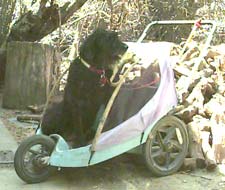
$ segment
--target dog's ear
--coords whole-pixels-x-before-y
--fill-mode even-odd
[[[95,51],[94,53],[95,47],[94,48],[95,44],[95,40],[94,38],[90,38],[90,37],[86,39],[82,44],[79,49],[79,53],[82,58],[87,61],[92,61],[94,58]]]
[[[106,30],[99,28],[97,28],[91,35],[86,38],[86,39],[82,44],[79,49],[80,53],[80,56],[85,60],[92,63],[96,56],[99,52],[98,52],[102,45],[101,44],[99,48],[98,45],[102,43],[100,42],[108,32],[106,32]]]

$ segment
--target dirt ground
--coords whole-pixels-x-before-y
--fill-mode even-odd
[[[181,171],[173,175],[164,177],[153,177],[144,164],[142,156],[138,155],[124,154],[120,156],[97,165],[85,168],[69,168],[56,172],[48,181],[41,184],[31,185],[26,185],[16,176],[12,164],[10,167],[1,165],[0,168],[0,179],[3,189],[38,189],[62,189],[77,189],[84,190],[88,189],[127,190],[134,190],[138,189],[149,190],[174,190],[178,189],[183,190],[225,190],[225,165],[221,165],[213,172],[208,172],[202,168],[202,170],[198,169],[194,171]],[[17,122],[15,118],[19,114],[23,113],[25,112],[14,110],[7,110],[0,107],[0,118],[17,142],[19,143],[28,136],[34,134],[35,126],[36,125]],[[15,182],[13,187],[6,180],[10,180]],[[6,178],[8,172],[10,177]]]

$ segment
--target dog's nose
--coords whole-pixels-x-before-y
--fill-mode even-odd
[[[124,49],[128,50],[126,49],[128,49],[128,45],[124,43],[123,45]]]

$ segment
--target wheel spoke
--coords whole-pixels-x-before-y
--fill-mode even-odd
[[[157,141],[155,137],[152,145],[155,147],[160,146],[158,141]]]
[[[153,158],[161,156],[163,153],[162,149],[160,149],[151,153],[151,157]]]
[[[48,151],[46,149],[42,149],[41,154],[44,156],[49,156],[50,155]]]
[[[167,133],[164,139],[163,140],[164,143],[166,143],[170,141],[174,136],[176,131],[174,127],[170,127],[167,131]]]
[[[36,150],[29,149],[28,152],[32,153],[32,154],[36,155],[40,154],[40,152]]]
[[[154,152],[155,152],[161,149],[162,148],[158,145],[154,145],[154,147],[153,145],[151,149],[153,153]]]
[[[176,147],[174,148],[180,152],[181,150],[182,152],[182,147],[180,143],[175,140],[170,140],[171,143],[173,147]]]
[[[168,152],[166,154],[165,166],[168,170],[169,166],[170,163],[171,159],[171,158],[170,154],[172,153]]]
[[[27,163],[31,164],[33,159],[34,158],[36,154],[34,154],[29,151],[28,150],[24,157],[23,161],[25,162],[23,163]]]
[[[24,159],[24,165],[25,163],[28,167],[28,165],[32,165],[32,158],[28,159]]]
[[[174,160],[175,160],[178,155],[179,157],[179,153],[170,153],[170,158]]]
[[[158,130],[156,133],[158,139],[159,145],[164,151],[165,147],[165,146],[163,142],[163,139],[160,132]]]

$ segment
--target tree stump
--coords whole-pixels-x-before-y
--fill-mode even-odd
[[[3,83],[4,81],[5,71],[6,57],[6,51],[5,50],[0,48],[0,83]]]
[[[7,108],[16,109],[23,109],[30,105],[36,105],[44,104],[51,88],[58,75],[57,68],[60,60],[58,55],[54,48],[48,45],[38,43],[24,42],[9,42],[7,49],[7,60],[5,78],[5,86],[3,96],[3,107]]]

